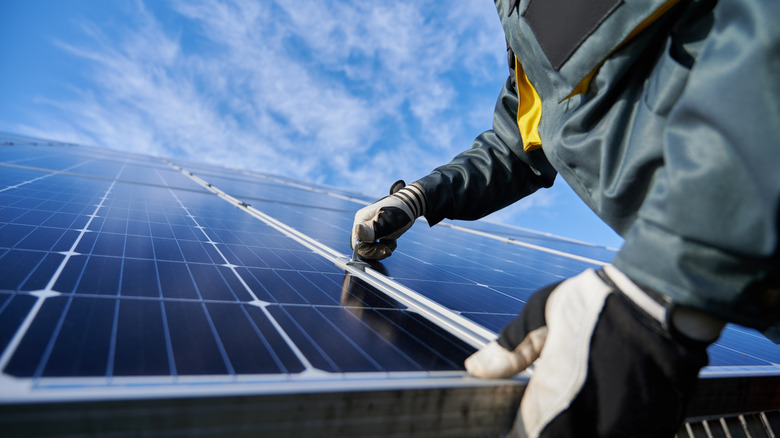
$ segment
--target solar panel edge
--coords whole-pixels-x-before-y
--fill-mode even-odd
[[[183,397],[204,397],[295,394],[312,393],[344,393],[392,390],[402,388],[413,390],[456,388],[462,389],[494,387],[524,387],[528,377],[499,380],[483,380],[464,376],[461,371],[414,371],[330,373],[312,369],[301,373],[288,375],[272,374],[243,375],[239,376],[215,375],[166,376],[120,377],[107,378],[99,377],[46,377],[37,379],[19,378],[4,374],[0,376],[0,407],[21,403],[28,404],[59,402],[137,399],[163,399]]]
[[[121,436],[139,433],[170,436],[186,435],[213,436],[371,436],[392,437],[415,436],[497,436],[507,431],[523,389],[517,386],[492,387],[484,386],[479,388],[459,388],[397,389],[356,392],[294,394],[290,395],[234,395],[218,397],[176,398],[149,401],[130,399],[98,403],[81,401],[66,404],[14,405],[0,412],[0,428],[12,436],[70,436],[87,433],[103,436]]]

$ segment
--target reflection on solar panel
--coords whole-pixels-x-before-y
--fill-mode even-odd
[[[363,270],[348,263],[348,237],[354,211],[371,200],[359,194],[285,178],[105,150],[5,135],[0,137],[0,423],[10,434],[127,433],[140,430],[221,435],[258,432],[304,435],[490,435],[507,430],[526,378],[497,382],[469,378],[461,368],[464,359],[514,317],[533,290],[609,261],[614,250],[491,223],[447,223],[431,228],[418,226],[406,233],[394,257]],[[704,387],[693,410],[699,415],[777,408],[780,349],[755,332],[731,326],[710,350],[711,366],[702,372]],[[728,392],[746,389],[739,381],[762,384],[737,402]]]

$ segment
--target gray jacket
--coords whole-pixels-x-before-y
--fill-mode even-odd
[[[780,334],[780,254],[778,247],[780,199],[780,25],[780,3],[776,0],[665,1],[661,0],[522,0],[513,8],[509,0],[495,1],[517,68],[506,82],[496,105],[493,128],[477,137],[472,147],[419,181],[428,199],[427,219],[432,225],[444,219],[477,219],[551,184],[559,172],[584,201],[626,240],[613,263],[637,283],[667,296],[677,303],[697,308],[729,321],[763,330],[775,340]]]

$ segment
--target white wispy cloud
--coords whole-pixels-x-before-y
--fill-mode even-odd
[[[100,146],[177,159],[237,167],[357,190],[380,197],[396,179],[415,180],[470,146],[474,137],[490,126],[495,98],[507,74],[504,39],[493,4],[486,1],[450,2],[407,0],[368,2],[356,0],[169,0],[163,3],[137,0],[110,7],[112,20],[77,21],[78,35],[65,32],[53,38],[56,47],[70,59],[65,76],[49,71],[47,78],[60,88],[46,86],[29,102],[20,102],[20,117],[0,122],[4,130],[25,135]],[[580,224],[599,222],[561,180],[550,190],[544,190],[492,216],[494,220],[589,240],[599,232],[597,239],[617,246],[614,234],[596,225],[572,231],[571,216]]]
[[[123,26],[106,28],[99,23],[83,23],[84,41],[58,41],[58,45],[84,65],[85,80],[68,100],[47,101],[57,112],[48,114],[47,134],[114,148],[240,167],[380,193],[391,180],[418,178],[470,145],[470,139],[488,126],[472,119],[475,112],[485,113],[484,120],[490,120],[495,92],[484,94],[485,83],[499,84],[506,73],[501,28],[491,2],[438,2],[284,1],[272,2],[242,1],[175,1],[168,6],[183,20],[180,28],[166,27],[152,8],[139,1]]]

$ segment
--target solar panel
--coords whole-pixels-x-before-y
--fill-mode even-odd
[[[46,412],[52,420],[77,401],[84,411],[104,410],[99,401],[119,403],[110,416],[138,407],[137,400],[177,399],[177,416],[201,402],[212,409],[215,397],[234,407],[245,404],[248,395],[268,413],[257,426],[287,428],[291,417],[273,417],[281,405],[294,409],[313,435],[323,431],[315,419],[326,410],[366,401],[383,407],[385,416],[397,418],[393,400],[425,400],[427,405],[409,414],[428,435],[450,431],[440,423],[442,412],[457,416],[449,425],[479,434],[496,433],[507,428],[526,378],[495,382],[468,378],[462,361],[516,315],[534,290],[610,261],[615,250],[499,224],[448,222],[432,228],[418,224],[403,237],[394,256],[365,270],[349,265],[349,231],[355,210],[371,201],[361,194],[286,178],[106,150],[6,135],[0,137],[0,410],[0,424],[30,427],[23,414]],[[711,364],[701,375],[713,382],[735,376],[770,382],[780,374],[780,348],[749,329],[729,326],[719,341],[710,348]],[[338,419],[357,427],[380,414],[353,410]],[[318,393],[322,404],[303,407],[296,395]],[[446,407],[433,401],[437,397],[454,401]],[[204,430],[207,415],[192,423]]]

